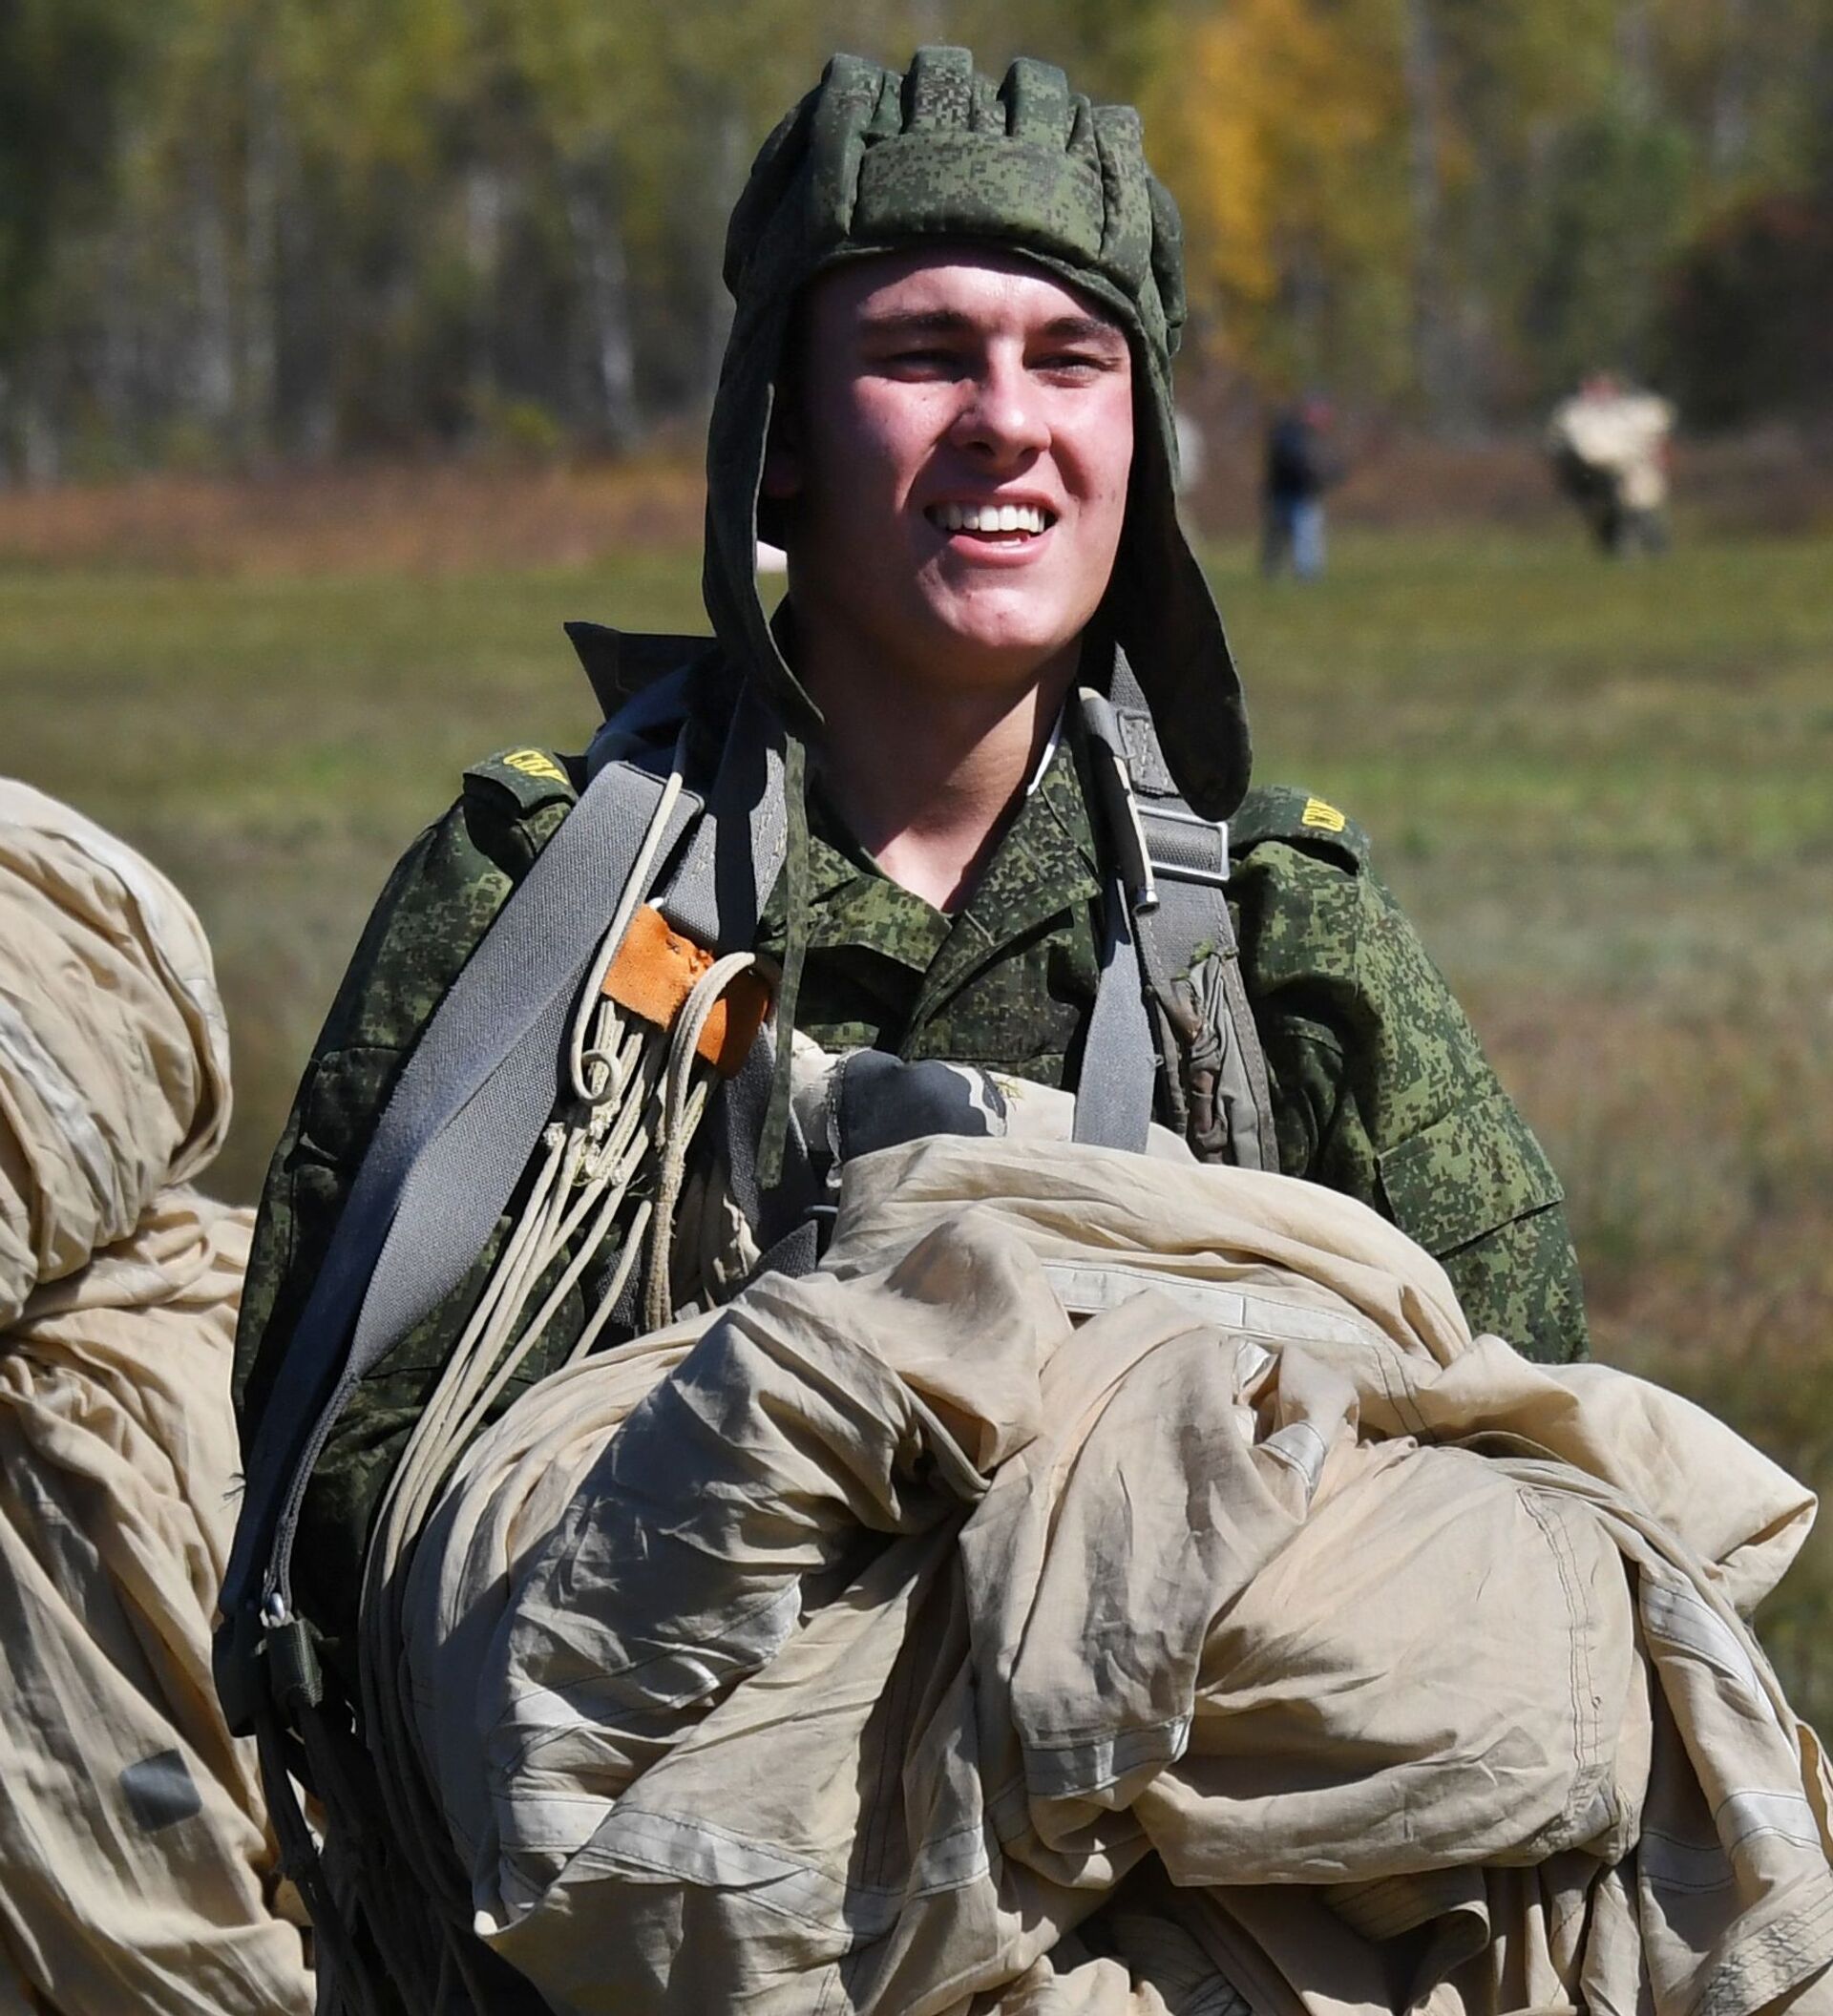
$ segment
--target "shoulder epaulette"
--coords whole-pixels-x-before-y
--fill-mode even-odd
[[[463,775],[466,795],[505,793],[512,800],[516,816],[525,816],[556,801],[570,804],[578,799],[580,788],[566,758],[531,746],[507,749],[467,768]]]
[[[1251,788],[1229,824],[1231,854],[1242,855],[1263,841],[1276,840],[1296,845],[1357,871],[1368,864],[1371,847],[1365,830],[1334,805],[1296,787],[1272,785]]]

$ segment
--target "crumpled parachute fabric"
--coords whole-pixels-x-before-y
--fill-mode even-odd
[[[917,2016],[1377,2016],[1398,2007],[1453,2016],[1580,2007],[1680,2016],[1833,2010],[1833,1894],[1824,1769],[1741,1619],[1786,1568],[1812,1521],[1813,1498],[1717,1421],[1647,1383],[1599,1366],[1543,1368],[1465,1329],[1440,1267],[1376,1214],[1314,1184],[1061,1144],[931,1139],[849,1165],[832,1248],[814,1275],[762,1280],[727,1309],[543,1380],[466,1455],[411,1566],[402,1704],[445,1823],[418,1851],[446,1858],[485,1938],[560,2011],[674,2016],[719,2008]]]
[[[210,1629],[232,1533],[240,1460],[228,1379],[252,1214],[212,1203],[187,1186],[221,1144],[230,1110],[227,1040],[207,944],[191,908],[157,869],[87,820],[28,787],[0,780],[0,2006],[76,2016],[305,2016],[315,1999],[300,1929],[277,1909],[283,1895],[252,1745],[230,1738],[211,1678]]]
[[[0,778],[0,1328],[13,1321],[36,1286],[72,1274],[97,1251],[133,1233],[158,1191],[187,1180],[213,1159],[226,1134],[230,1114],[229,1045],[207,941],[192,908],[166,878],[135,851],[76,812],[26,785]]]

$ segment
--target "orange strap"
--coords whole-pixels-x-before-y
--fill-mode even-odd
[[[715,955],[676,932],[654,907],[640,906],[603,982],[603,993],[634,1015],[664,1031],[672,1027],[694,986],[714,962]],[[754,971],[742,974],[729,984],[709,1014],[696,1045],[697,1053],[724,1077],[733,1077],[748,1053],[769,1010],[771,993],[761,976]]]

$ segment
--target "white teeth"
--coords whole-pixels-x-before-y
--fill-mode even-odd
[[[1042,534],[1046,528],[1046,515],[1042,508],[1029,504],[981,505],[948,502],[933,507],[932,519],[944,532],[969,531],[984,534],[1007,534],[1022,532],[1034,536]]]

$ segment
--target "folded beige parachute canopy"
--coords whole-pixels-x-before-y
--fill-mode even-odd
[[[1496,1337],[1471,1338],[1439,1265],[1375,1213],[1315,1184],[1058,1143],[928,1140],[849,1164],[832,1249],[811,1276],[761,1278],[725,1310],[550,1376],[465,1454],[411,1563],[385,1765],[402,1815],[421,1812],[428,1891],[450,1881],[479,1936],[571,2016],[1826,2016],[1833,2005],[1827,1776],[1815,1740],[1783,1701],[1743,1617],[1788,1565],[1813,1515],[1812,1496],[1704,1412],[1610,1367],[1530,1365]]]
[[[197,917],[170,882],[130,849],[42,792],[0,779],[0,2008],[277,2016],[311,2008],[314,1996],[300,1930],[275,1910],[278,1868],[251,1746],[229,1737],[210,1679],[209,1631],[233,1525],[239,1455],[228,1389],[234,1321],[247,1249],[248,1220],[186,1187],[221,1147],[231,1111],[227,1039],[208,947]]]

